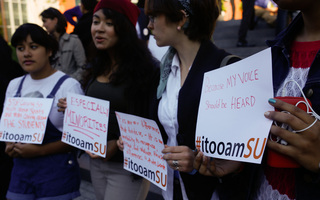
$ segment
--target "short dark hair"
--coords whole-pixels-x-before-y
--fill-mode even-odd
[[[81,0],[81,4],[82,4],[84,8],[90,12],[94,12],[93,11],[97,3],[97,0]]]
[[[64,15],[58,10],[55,8],[50,7],[50,8],[47,9],[41,12],[40,16],[44,18],[47,18],[52,19],[57,18],[58,20],[56,28],[56,31],[61,34],[64,34],[66,31],[67,26],[67,22]]]
[[[197,41],[210,40],[213,34],[216,22],[219,15],[219,9],[218,5],[217,0],[190,0],[190,6],[192,13],[187,12],[189,21],[185,22],[188,24],[183,27],[185,33],[190,40]],[[180,10],[185,10],[179,0],[147,0],[146,4],[145,11],[147,15],[156,16],[163,13],[166,17],[167,22],[177,22],[183,19],[183,14]]]
[[[25,23],[17,28],[11,39],[11,42],[12,46],[16,48],[21,43],[26,40],[26,39],[29,34],[32,40],[32,41],[46,48],[46,50],[51,50],[52,54],[49,59],[50,59],[50,63],[53,63],[53,59],[55,55],[59,48],[59,45],[57,41],[52,37],[41,27],[35,24],[29,23]]]

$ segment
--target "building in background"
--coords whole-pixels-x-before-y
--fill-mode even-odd
[[[75,6],[79,4],[80,0],[0,0],[0,14],[1,12],[0,19],[0,34],[4,37],[6,41],[10,41],[12,35],[15,31],[17,27],[24,23],[34,23],[42,26],[42,22],[39,14],[45,9],[49,7],[53,7],[59,9],[62,13],[66,10]],[[67,28],[67,32],[72,32],[72,26],[71,26]]]

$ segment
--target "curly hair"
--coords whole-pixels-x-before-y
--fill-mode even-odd
[[[110,78],[110,83],[116,84],[120,84],[124,82],[129,86],[126,89],[125,94],[131,97],[135,97],[142,94],[149,89],[151,76],[150,76],[153,72],[156,62],[144,41],[140,40],[137,35],[134,25],[122,14],[111,9],[103,8],[103,12],[107,19],[111,19],[114,25],[115,32],[119,40],[113,48],[112,46],[113,58],[117,65],[116,71],[112,71]],[[84,76],[84,88],[86,88],[88,83],[94,78],[105,73],[111,72],[111,58],[108,53],[108,50],[99,50],[94,47],[94,57],[89,58],[89,62],[93,65]]]

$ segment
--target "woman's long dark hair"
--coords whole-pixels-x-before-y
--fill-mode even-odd
[[[124,82],[128,85],[125,92],[126,95],[131,98],[137,97],[137,95],[143,95],[145,91],[148,91],[150,87],[150,79],[154,78],[152,75],[156,62],[145,43],[145,42],[139,39],[134,25],[123,15],[115,11],[109,9],[103,8],[103,12],[107,19],[111,19],[114,25],[115,31],[118,37],[118,42],[112,49],[112,54],[117,66],[116,70],[112,71],[112,75],[110,77],[110,82],[114,84],[120,84]],[[88,61],[93,65],[88,71],[84,78],[84,87],[85,89],[90,80],[104,73],[111,72],[111,58],[109,57],[108,50],[99,50],[95,48],[96,53],[92,55],[96,55]]]

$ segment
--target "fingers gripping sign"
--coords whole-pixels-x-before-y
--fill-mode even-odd
[[[121,135],[117,141],[117,145],[119,149],[119,150],[123,151],[124,149],[124,145],[122,139]]]
[[[211,158],[206,156],[201,152],[199,152],[196,157],[195,160],[194,164],[194,168],[200,172],[198,173],[208,176],[222,177],[228,174],[232,173],[236,173],[240,171],[244,164],[241,162],[229,160],[215,158]]]
[[[67,103],[66,98],[60,98],[58,101],[57,107],[58,105],[58,110],[59,112],[63,112],[64,113],[67,107]]]
[[[169,146],[165,145],[165,147],[162,152],[162,153],[166,154],[162,157],[167,161],[168,164],[172,169],[184,172],[191,172],[193,169],[193,164],[195,156],[195,154],[189,147],[185,146]]]

